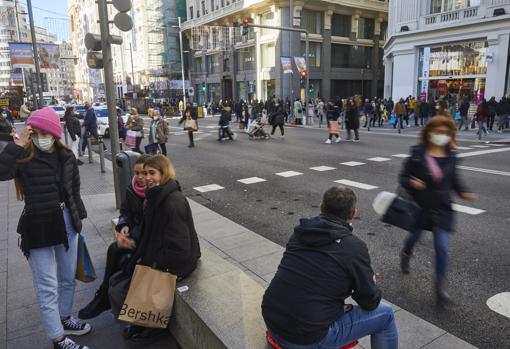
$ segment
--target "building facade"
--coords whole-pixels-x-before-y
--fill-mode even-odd
[[[226,29],[235,27],[246,17],[251,18],[254,24],[300,28],[309,31],[309,64],[308,71],[310,83],[309,96],[329,99],[338,96],[344,97],[360,94],[373,97],[382,95],[383,89],[382,49],[386,38],[388,2],[376,0],[352,1],[306,1],[294,0],[292,12],[287,1],[247,0],[187,0],[187,21],[182,25],[191,44],[190,58],[192,70],[191,74],[197,100],[201,102],[223,99],[267,99],[275,95],[281,99],[304,97],[304,86],[294,63],[292,63],[293,74],[283,74],[281,57],[305,57],[305,34],[278,30],[251,28],[247,37],[242,35],[240,28],[230,29],[235,35],[225,35]]]
[[[390,0],[389,38],[385,46],[385,83],[384,90],[386,98],[391,96],[395,99],[411,95],[419,96],[423,99],[436,99],[449,93],[456,96],[467,95],[478,102],[481,98],[494,96],[499,98],[510,92],[509,46],[510,28],[510,0]]]

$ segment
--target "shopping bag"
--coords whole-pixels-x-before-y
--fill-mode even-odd
[[[127,129],[125,140],[124,142],[127,147],[131,148],[135,148],[136,144],[136,131],[128,130]]]
[[[414,202],[394,193],[383,191],[377,195],[372,204],[374,209],[381,217],[382,222],[392,225],[407,231],[414,231],[418,224],[421,214],[421,208]]]
[[[455,114],[454,118],[456,121],[460,121],[462,117],[461,116],[460,110],[459,112],[458,110]]]
[[[391,114],[390,119],[389,121],[391,125],[395,125],[397,123],[397,119],[395,114]]]
[[[126,299],[124,301],[118,319],[124,321],[141,326],[155,328],[167,328],[172,311],[176,287],[176,276],[167,272],[160,271],[143,265],[137,265],[133,274]]]
[[[198,128],[196,120],[190,119],[186,119],[184,125],[184,130],[189,131],[197,131]]]
[[[77,266],[76,271],[75,278],[80,281],[87,283],[93,282],[96,278],[96,275],[94,267],[86,245],[84,237],[80,233],[78,240]]]
[[[339,129],[338,122],[336,121],[329,121],[329,133],[332,134],[337,134],[339,133]]]

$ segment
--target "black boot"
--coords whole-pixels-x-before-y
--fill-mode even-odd
[[[438,277],[435,284],[435,288],[436,300],[438,305],[443,307],[447,306],[451,306],[455,304],[451,298],[446,290],[447,282],[446,278],[444,277]]]
[[[94,299],[85,307],[79,311],[78,316],[81,320],[91,319],[96,317],[105,311],[109,310],[111,308],[110,303],[108,297],[108,292],[102,288],[99,288],[95,295]]]
[[[411,255],[409,254],[404,253],[406,252],[401,251],[400,256],[400,265],[402,273],[407,274],[411,273],[410,272],[410,263]]]
[[[157,342],[163,338],[169,335],[169,331],[167,329],[153,328],[145,328],[139,332],[132,335],[129,339],[129,341],[136,344],[140,346],[147,346]]]

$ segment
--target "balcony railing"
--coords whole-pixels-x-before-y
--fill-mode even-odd
[[[429,15],[423,17],[423,23],[425,27],[435,25],[439,25],[447,23],[458,22],[462,21],[465,19],[470,19],[478,17],[481,15],[478,7],[471,7],[469,8],[461,9],[453,11],[440,13]],[[502,1],[510,1],[510,0],[499,0]]]

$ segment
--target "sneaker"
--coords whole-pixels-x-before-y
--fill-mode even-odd
[[[77,160],[77,165],[80,166],[84,164],[84,162],[82,160],[78,159]]]
[[[101,290],[98,290],[95,295],[94,299],[86,306],[78,312],[78,318],[84,320],[91,319],[96,317],[105,311],[109,310],[111,307],[107,297],[106,298]]]
[[[325,144],[331,144],[332,143],[330,139],[327,139],[325,142]]]
[[[62,320],[61,320],[64,330],[64,335],[72,335],[79,336],[87,334],[91,331],[92,327],[87,323],[83,323],[76,319],[71,316],[66,319]]]
[[[64,339],[62,341],[54,343],[54,349],[90,349],[89,347],[80,345],[76,343],[72,340],[70,338],[64,337]]]
[[[353,142],[359,142],[361,140],[359,139],[354,139]]]
[[[338,143],[342,140],[341,137],[338,137],[335,142]]]

